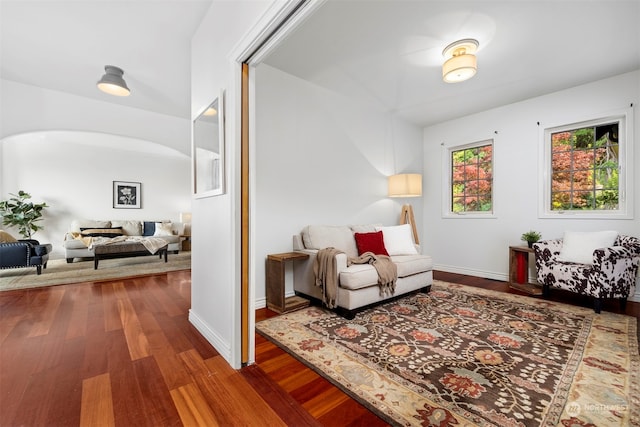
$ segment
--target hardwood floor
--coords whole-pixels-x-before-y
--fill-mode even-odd
[[[0,426],[236,426],[373,426],[386,425],[379,418],[304,365],[260,336],[256,334],[256,364],[234,371],[188,322],[190,302],[190,272],[183,271],[100,283],[83,283],[0,293]],[[504,282],[440,272],[435,273],[437,279],[513,293]],[[551,299],[589,306],[590,302],[556,291]],[[640,303],[628,303],[626,313],[640,319]],[[255,313],[258,320],[277,315],[266,308]],[[606,303],[604,310],[619,311],[617,303]]]
[[[76,284],[0,293],[0,426],[203,426],[256,425],[285,426],[284,422],[239,372],[234,370],[190,324],[187,315],[190,304],[190,271],[183,271],[117,281]]]

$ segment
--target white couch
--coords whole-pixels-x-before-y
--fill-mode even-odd
[[[150,236],[159,237],[167,241],[168,245],[168,251],[176,253],[180,250],[181,243],[180,232],[183,227],[182,223],[172,223],[168,221],[112,220],[74,220],[64,238],[63,245],[65,252],[65,257],[68,263],[73,262],[74,258],[93,258],[94,254],[81,239],[77,239],[76,236],[84,231],[87,235],[98,235],[107,236],[113,231],[113,237],[119,234],[133,236]]]
[[[293,249],[311,255],[307,261],[294,263],[294,289],[296,294],[317,301],[322,301],[322,288],[315,285],[314,262],[319,249],[332,247],[345,252],[336,256],[336,260],[339,280],[336,303],[338,314],[351,319],[358,312],[377,303],[411,292],[420,290],[429,292],[433,278],[432,270],[433,264],[431,257],[419,253],[419,247],[413,243],[410,225],[387,227],[375,225],[341,226],[309,225],[299,234],[293,236]],[[372,233],[382,231],[385,247],[392,261],[396,264],[398,276],[394,295],[381,296],[378,284],[378,274],[371,264],[354,264],[347,266],[347,257],[358,257],[359,251],[354,233]]]

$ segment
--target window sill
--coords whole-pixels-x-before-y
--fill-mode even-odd
[[[630,220],[634,219],[633,214],[623,212],[615,213],[605,212],[599,213],[591,212],[587,213],[583,212],[563,211],[565,212],[555,212],[553,213],[549,212],[539,213],[539,219],[574,219],[572,220],[587,219],[612,220]]]
[[[497,219],[497,216],[493,213],[484,214],[476,213],[465,213],[453,214],[449,213],[447,214],[443,214],[442,217],[444,219]]]

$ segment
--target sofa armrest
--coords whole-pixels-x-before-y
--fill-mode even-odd
[[[303,237],[299,234],[295,234],[292,238],[292,246],[294,251],[301,251],[305,252],[307,251],[304,246],[302,238]]]
[[[615,264],[619,260],[627,259],[631,261],[635,258],[640,258],[635,252],[634,248],[623,246],[612,246],[614,247],[600,248],[596,249],[593,254],[593,265],[599,270],[604,263],[608,262]]]
[[[534,251],[536,262],[543,263],[547,263],[553,261],[559,254],[562,247],[562,239],[556,239],[552,240],[546,240],[533,243],[532,247]]]
[[[28,242],[17,241],[17,242],[0,243],[0,267],[19,266],[27,265],[31,246]]]
[[[39,241],[38,241],[34,239],[20,239],[19,242],[22,242],[27,243],[31,245],[38,245],[40,244]]]
[[[39,244],[41,245],[37,245],[33,246],[33,253],[38,256],[43,256],[50,253],[52,250],[52,245],[50,244]]]

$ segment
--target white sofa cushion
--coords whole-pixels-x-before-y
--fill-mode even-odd
[[[383,225],[378,223],[376,224],[352,225],[350,227],[354,233],[366,233],[379,231],[375,228],[377,227],[381,227]]]
[[[376,227],[376,231],[383,231],[384,244],[386,249],[390,256],[399,255],[414,255],[419,254],[414,244],[411,227],[408,223],[403,225],[383,227]]]
[[[599,248],[605,248],[613,246],[618,235],[617,231],[578,232],[567,231],[564,234],[562,246],[558,259],[562,261],[584,264],[593,264],[593,252]]]
[[[303,229],[302,236],[304,244],[307,249],[314,249],[318,250],[330,247],[342,250],[350,257],[357,257],[358,253],[353,233],[350,227],[346,226],[310,225]]]
[[[142,222],[133,220],[111,220],[112,227],[122,227],[124,234],[130,236],[142,236]]]
[[[353,290],[360,289],[378,284],[378,276],[377,272],[373,266],[369,264],[353,264],[339,273],[339,281],[340,287]],[[407,277],[416,274],[432,270],[433,264],[431,256],[423,255],[404,255],[400,256],[394,256],[390,259],[396,264],[397,268],[398,278]]]
[[[396,264],[398,277],[400,278],[423,272],[433,270],[433,262],[431,257],[427,255],[404,255],[402,256],[391,256],[391,260]]]
[[[350,266],[346,269],[340,272],[339,277],[339,286],[343,288],[354,290],[378,284],[378,276],[377,272],[373,266],[369,264],[355,264]]]

